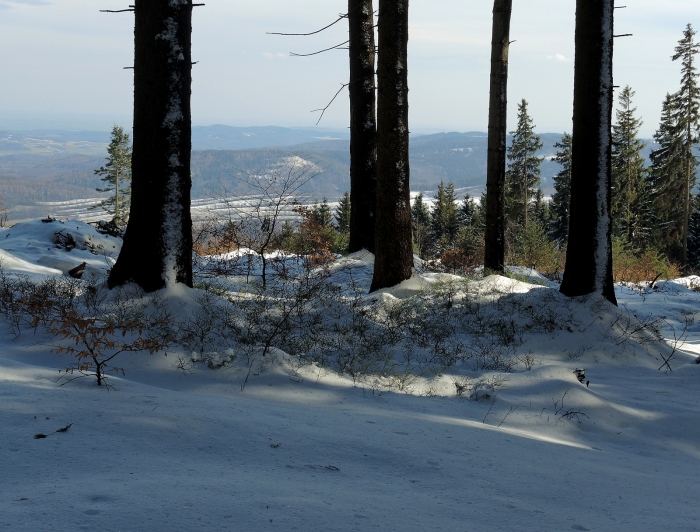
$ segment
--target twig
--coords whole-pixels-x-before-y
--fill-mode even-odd
[[[328,48],[311,53],[305,54],[300,54],[292,52],[290,52],[290,55],[296,57],[304,57],[316,55],[320,54],[324,52],[336,49],[339,49],[345,45],[349,43],[349,40],[344,42]]]
[[[46,438],[51,435],[58,433],[67,432],[70,427],[71,427],[73,423],[70,423],[70,424],[53,432],[48,434],[38,433],[34,435],[34,439],[41,439]]]
[[[569,387],[564,393],[562,397],[559,401],[555,401],[553,397],[552,399],[555,410],[555,414],[559,414],[564,408],[564,399],[570,389]],[[562,405],[558,407],[559,402]]]
[[[512,405],[509,410],[505,415],[501,421],[498,425],[497,428],[501,426],[509,415],[513,412],[517,410],[521,405],[522,404],[518,404],[516,407],[512,407]]]
[[[490,413],[492,409],[495,402],[495,400],[498,394],[498,392],[496,392],[493,397],[492,403],[491,404],[487,412],[482,421],[484,424],[487,417]]]
[[[317,125],[319,124],[325,112],[332,104],[343,89],[349,85],[349,83],[344,83],[346,84],[342,84],[340,88],[330,101],[324,108],[313,110],[310,112],[316,112],[321,111],[321,114],[316,124]]]
[[[267,32],[268,35],[297,36],[308,36],[312,35],[317,34],[331,27],[339,22],[344,19],[348,18],[348,14],[340,14],[338,19],[326,26],[318,30],[312,32],[306,33],[294,33],[272,32]]]

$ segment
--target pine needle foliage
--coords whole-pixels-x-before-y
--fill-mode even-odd
[[[569,133],[564,133],[561,140],[553,145],[557,150],[553,161],[558,163],[563,168],[553,178],[555,191],[550,205],[551,219],[548,229],[548,237],[559,245],[566,243],[568,232],[571,181],[572,137]]]
[[[506,217],[527,227],[528,223],[530,203],[533,199],[540,184],[540,166],[543,159],[535,155],[543,146],[540,137],[535,134],[533,121],[527,110],[527,101],[523,98],[518,105],[517,122],[516,130],[509,132],[512,136],[511,145],[507,149],[508,163],[506,174]]]
[[[612,165],[611,169],[612,189],[611,213],[613,218],[613,233],[637,245],[642,245],[648,232],[645,222],[645,215],[648,195],[645,190],[647,186],[645,162],[642,151],[646,145],[637,137],[643,121],[635,116],[636,109],[632,104],[632,99],[635,93],[629,86],[625,86],[618,96],[619,108],[616,112],[616,120],[612,128]]]
[[[112,193],[109,197],[92,206],[91,209],[101,208],[113,217],[112,220],[118,229],[124,229],[127,224],[129,215],[131,191],[131,166],[132,150],[129,136],[121,126],[114,125],[112,130],[110,143],[107,148],[108,155],[106,164],[94,171],[95,174],[101,176],[101,180],[107,184],[103,187],[95,190],[104,193]]]

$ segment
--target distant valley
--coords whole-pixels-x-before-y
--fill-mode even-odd
[[[193,128],[192,174],[193,178],[192,199],[217,198],[250,192],[237,177],[243,174],[257,175],[284,170],[286,165],[304,160],[316,176],[302,191],[310,197],[320,200],[324,197],[334,200],[349,189],[349,139],[347,131],[310,128],[253,127],[244,128],[217,125]],[[109,132],[48,131],[0,131],[0,196],[10,210],[10,220],[16,220],[49,215],[63,217],[72,210],[85,211],[85,201],[75,201],[100,197],[95,190],[101,183],[93,171],[105,163]],[[480,195],[485,186],[487,142],[486,133],[470,132],[412,136],[410,143],[411,189],[433,192],[441,181],[454,183],[456,188],[468,190],[472,196]],[[552,192],[552,178],[561,168],[550,160],[555,153],[554,144],[561,139],[561,134],[540,134],[544,145],[539,155],[546,157],[542,167],[542,186],[546,195]]]

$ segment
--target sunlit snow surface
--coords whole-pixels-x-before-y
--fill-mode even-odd
[[[275,362],[251,377],[242,392],[245,369],[234,365],[213,370],[199,363],[187,374],[177,369],[178,358],[190,355],[176,349],[163,354],[125,353],[119,361],[127,375],[110,377],[111,392],[83,378],[62,386],[55,381],[68,359],[51,352],[58,340],[28,329],[16,340],[7,326],[0,337],[0,531],[64,530],[151,531],[196,530],[616,530],[699,530],[698,484],[700,470],[700,365],[693,363],[700,350],[699,293],[692,290],[699,278],[657,283],[657,289],[616,287],[620,311],[597,298],[569,301],[532,271],[518,270],[518,278],[539,284],[492,276],[470,284],[455,294],[454,305],[467,296],[485,302],[520,297],[522,312],[535,317],[550,308],[561,324],[555,331],[527,334],[517,355],[533,354],[537,362],[530,371],[518,363],[495,395],[478,402],[456,397],[455,373],[417,381],[411,393],[390,391],[310,366],[296,370],[290,355],[273,350]],[[101,276],[113,262],[120,243],[79,222],[36,222],[0,230],[0,260],[5,275],[19,274],[42,280],[86,261],[91,276]],[[671,349],[666,345],[640,346],[610,334],[612,324],[631,319],[630,312],[646,323],[663,316],[659,325],[666,339],[688,334],[666,373],[658,370]],[[444,274],[424,273],[392,289],[362,296],[362,305],[400,301],[456,279]],[[331,281],[366,292],[372,274],[372,255],[361,252],[333,263]],[[198,292],[177,286],[164,294],[180,317],[190,313]],[[78,244],[71,252],[54,246],[57,231],[69,232]],[[590,386],[579,383],[572,371],[583,367]],[[72,423],[70,430],[34,440],[35,433],[47,434]],[[578,420],[561,418],[562,411],[579,411]]]

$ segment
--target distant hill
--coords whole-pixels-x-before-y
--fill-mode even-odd
[[[338,130],[319,128],[251,127],[247,128],[222,125],[214,125],[210,126],[196,126],[192,128],[192,150],[247,150],[274,147],[286,147],[309,143],[337,140],[349,140],[349,130]]]
[[[239,176],[283,171],[293,161],[305,164],[316,177],[301,191],[316,198],[337,198],[349,189],[349,139],[347,131],[310,128],[254,127],[248,128],[215,125],[193,128],[192,172],[193,176],[192,199],[199,199],[247,192]],[[93,171],[104,163],[109,132],[41,131],[0,131],[0,196],[6,205],[23,213],[45,214],[35,202],[60,201],[99,197],[95,189],[101,183]],[[411,186],[412,190],[435,191],[440,181],[453,182],[457,189],[467,189],[472,196],[478,196],[485,187],[487,143],[486,132],[456,133],[452,132],[410,137]],[[545,157],[542,167],[542,188],[546,195],[552,193],[552,178],[561,168],[551,160],[556,151],[553,145],[561,139],[561,134],[540,133],[544,146],[539,155]],[[648,141],[647,155],[651,148]]]

